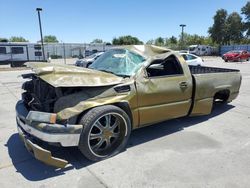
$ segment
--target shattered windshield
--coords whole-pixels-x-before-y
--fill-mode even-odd
[[[89,66],[89,68],[101,71],[112,73],[119,76],[129,76],[133,75],[140,66],[145,60],[145,58],[141,56],[140,55],[125,49],[113,49],[106,52]]]

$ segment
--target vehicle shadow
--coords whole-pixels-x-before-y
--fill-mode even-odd
[[[8,140],[6,146],[8,148],[8,152],[14,166],[17,172],[23,174],[21,175],[30,181],[37,181],[57,176],[64,175],[68,171],[74,169],[81,169],[90,165],[94,163],[86,159],[80,152],[77,147],[59,148],[55,146],[45,146],[52,152],[53,156],[65,159],[70,162],[65,169],[57,169],[44,164],[31,156],[20,139],[18,133],[12,135]],[[223,113],[235,107],[231,105],[223,105],[219,104],[221,105],[217,105],[211,114],[206,116],[192,117],[185,117],[167,121],[150,126],[140,129],[134,130],[131,135],[127,148],[136,146],[150,141],[182,130],[187,127],[192,126],[205,121]]]

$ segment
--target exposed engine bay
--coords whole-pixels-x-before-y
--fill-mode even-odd
[[[53,112],[58,112],[62,109],[76,105],[77,103],[99,95],[109,89],[112,86],[94,87],[55,87],[44,81],[40,78],[33,74],[22,75],[22,77],[27,79],[28,78],[32,80],[27,81],[23,84],[22,89],[26,91],[22,93],[22,98],[24,101],[27,108],[31,110],[37,111],[48,112],[52,113]]]

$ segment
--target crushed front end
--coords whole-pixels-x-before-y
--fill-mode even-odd
[[[23,78],[27,78],[31,80],[26,82],[25,82],[21,88],[26,91],[22,95],[22,100],[18,101],[16,105],[16,114],[17,128],[20,136],[24,142],[27,149],[33,154],[35,158],[47,164],[55,167],[62,168],[66,166],[68,162],[66,160],[53,157],[51,154],[51,152],[41,147],[37,141],[42,141],[52,145],[58,145],[66,147],[69,146],[77,146],[78,144],[82,128],[82,125],[72,124],[67,121],[58,120],[57,115],[54,111],[54,104],[58,98],[62,94],[57,92],[57,88],[50,85],[32,73],[28,75],[23,75]]]

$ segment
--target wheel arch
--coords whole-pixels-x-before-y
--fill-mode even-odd
[[[80,121],[81,117],[83,117],[88,111],[92,109],[100,106],[111,105],[121,108],[129,117],[131,122],[130,121],[131,125],[131,130],[133,127],[133,116],[128,102],[124,101],[120,102],[110,103],[105,104],[95,105],[84,110],[80,113],[77,115],[76,122],[78,123]]]
[[[217,91],[214,95],[214,102],[216,99],[223,100],[221,101],[225,102],[229,99],[230,95],[230,89],[224,89]]]
[[[126,113],[129,117],[131,122],[130,121],[131,125],[131,130],[133,127],[133,116],[128,102],[122,101],[124,102],[119,102],[111,104],[109,105],[113,105],[118,107],[125,111]]]

